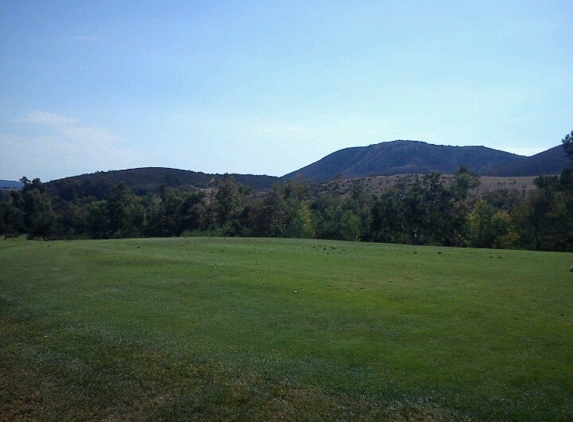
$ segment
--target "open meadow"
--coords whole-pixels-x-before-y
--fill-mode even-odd
[[[292,239],[185,238],[36,242],[19,239],[0,240],[0,421],[175,421],[194,420],[273,421],[311,420],[468,421],[569,421],[573,419],[573,274],[568,271],[573,259],[572,254],[500,250],[447,248]]]

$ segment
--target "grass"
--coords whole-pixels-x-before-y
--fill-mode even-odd
[[[573,276],[568,270],[572,260],[569,254],[425,247],[305,240],[261,239],[173,238],[59,242],[27,242],[19,239],[0,241],[0,421],[106,420],[110,421],[255,420],[526,421],[567,421],[573,413]]]

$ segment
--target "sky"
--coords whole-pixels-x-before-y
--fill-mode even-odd
[[[402,139],[457,146],[478,145],[529,156],[558,145],[573,128],[573,2],[567,0],[424,1],[420,0],[332,1],[219,0],[213,1],[2,0],[0,10],[0,180],[17,180],[24,176],[46,181],[85,173],[152,166],[216,173],[243,173],[282,176],[344,148]]]

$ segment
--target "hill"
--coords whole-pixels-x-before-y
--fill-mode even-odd
[[[23,185],[23,183],[19,181],[0,180],[0,189],[12,190],[13,189],[21,189]]]
[[[316,162],[278,178],[274,176],[245,174],[232,174],[236,181],[257,190],[265,190],[277,181],[291,179],[298,176],[318,182],[326,182],[338,177],[342,179],[367,178],[379,176],[391,176],[437,172],[444,174],[453,174],[460,166],[465,164],[482,176],[499,177],[534,177],[540,175],[559,174],[567,164],[567,158],[561,145],[530,157],[522,156],[481,146],[445,146],[429,144],[424,142],[399,140],[390,142],[384,142],[364,147],[351,147],[334,152]],[[159,167],[141,168],[92,173],[55,180],[47,183],[48,187],[68,190],[74,186],[80,186],[94,192],[93,196],[99,196],[96,192],[105,190],[123,181],[136,193],[141,194],[156,191],[163,183],[170,187],[206,188],[212,186],[213,181],[223,175]],[[0,181],[0,189],[9,189],[22,187],[20,182]]]
[[[385,142],[364,147],[354,147],[337,151],[316,162],[282,177],[288,179],[299,176],[320,182],[330,180],[335,177],[350,178],[406,174],[423,174],[433,172],[453,174],[463,163],[481,175],[496,176],[530,176],[559,173],[564,166],[565,154],[557,147],[532,157],[526,157],[481,146],[469,146],[463,147],[434,145],[423,142],[398,140],[391,142]]]
[[[530,157],[525,157],[516,161],[491,170],[486,174],[489,176],[510,176],[514,177],[533,176],[553,174],[559,174],[568,163],[568,159],[564,152],[562,145],[559,145],[550,149]]]
[[[155,191],[163,184],[172,187],[206,188],[216,179],[223,176],[219,174],[212,174],[167,168],[155,167],[140,168],[103,172],[99,172],[91,174],[80,175],[48,182],[48,186],[60,186],[71,183],[85,185],[115,185],[123,182],[135,192],[139,194]],[[242,174],[233,174],[233,177],[240,183],[258,190],[266,189],[279,179],[273,176]]]
[[[519,194],[521,198],[525,198],[530,192],[536,189],[535,180],[538,176],[501,177],[489,176],[480,176],[479,186],[473,190],[479,196],[495,191],[515,191]],[[335,188],[344,196],[350,195],[355,186],[354,182],[359,179],[376,195],[382,195],[389,190],[397,186],[401,183],[412,181],[415,175],[393,175],[389,176],[377,176],[336,180],[325,184],[331,188]],[[439,180],[448,186],[454,177],[452,174],[442,174]]]

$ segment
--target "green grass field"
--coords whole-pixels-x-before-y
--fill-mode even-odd
[[[571,254],[425,247],[307,240],[259,239],[174,238],[91,241],[32,242],[19,239],[0,241],[0,421],[142,421],[225,420],[250,421],[301,420],[480,421],[568,421],[573,420],[573,274],[568,271],[573,261]]]

